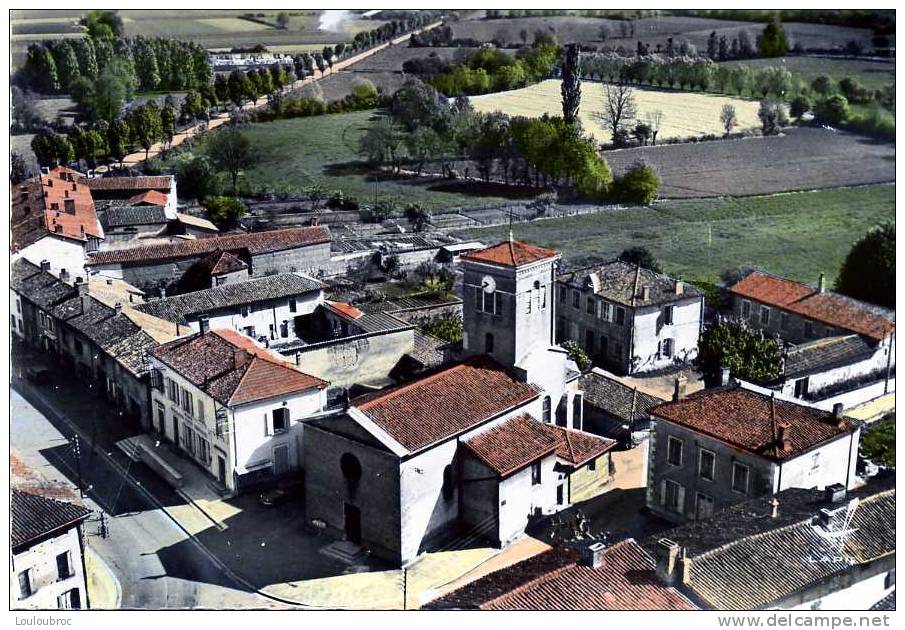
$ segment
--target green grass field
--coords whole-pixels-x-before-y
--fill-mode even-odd
[[[895,79],[895,63],[850,59],[835,59],[803,56],[774,59],[755,59],[725,62],[728,65],[744,65],[756,70],[766,67],[774,66],[783,67],[809,81],[824,73],[837,81],[848,76],[856,78],[866,87],[873,89],[881,88]]]
[[[724,104],[732,104],[737,112],[739,130],[760,126],[757,116],[758,102],[754,100],[707,94],[673,91],[637,87],[633,91],[638,111],[638,120],[644,121],[646,114],[658,110],[663,112],[662,126],[658,138],[662,140],[723,133],[719,115]],[[551,79],[521,89],[478,96],[469,98],[476,110],[483,112],[501,111],[507,114],[538,117],[544,114],[561,115],[561,81]],[[599,117],[605,106],[604,85],[598,82],[586,81],[582,83],[582,96],[580,117],[584,130],[595,137],[598,142],[611,142],[611,135]]]
[[[833,281],[852,244],[871,226],[895,219],[895,186],[873,186],[853,189],[782,194],[772,196],[688,201],[664,201],[651,208],[632,208],[597,214],[516,224],[514,230],[515,238],[560,249],[567,261],[577,262],[588,256],[614,257],[629,246],[647,246],[662,263],[666,271],[688,279],[716,281],[724,271],[741,267],[758,267],[805,282],[815,282],[822,271]],[[488,242],[507,237],[508,227],[468,230],[463,236]]]
[[[297,191],[315,183],[320,183],[329,190],[339,189],[363,202],[373,202],[376,187],[380,199],[393,198],[402,204],[416,201],[433,208],[500,202],[506,200],[492,194],[449,192],[456,189],[455,184],[407,178],[394,180],[389,173],[384,173],[376,185],[370,168],[360,162],[358,151],[359,140],[377,114],[373,111],[360,112],[284,120],[250,125],[244,130],[261,156],[256,166],[240,177],[240,186],[244,183],[254,188],[265,187],[275,191]],[[468,192],[480,187],[471,182],[464,189]]]

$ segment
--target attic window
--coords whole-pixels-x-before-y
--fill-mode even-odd
[[[340,468],[345,479],[350,482],[356,482],[361,478],[362,472],[362,467],[357,457],[350,453],[344,453],[340,459]]]

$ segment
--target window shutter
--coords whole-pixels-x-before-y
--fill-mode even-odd
[[[269,436],[270,435],[272,434],[272,428],[270,418],[269,416],[266,412],[264,415],[265,435]]]
[[[660,484],[660,505],[665,507],[666,503],[667,485],[666,480],[662,480]]]
[[[684,514],[685,488],[681,485],[677,485],[677,512]]]

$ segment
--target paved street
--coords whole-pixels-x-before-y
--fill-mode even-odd
[[[80,467],[69,440],[74,432],[46,409],[38,411],[43,405],[39,388],[15,379],[11,393],[11,447],[24,464],[48,480],[76,485],[80,468],[88,507],[108,513],[108,537],[98,536],[99,524],[95,518],[87,525],[88,543],[105,561],[121,584],[123,608],[261,608],[282,606],[243,587],[227,576],[200,546],[187,536],[149,497],[148,489],[158,498],[176,503],[182,501],[158,480],[138,469],[128,469],[128,477],[123,476],[112,451],[96,453],[84,442],[80,445]],[[158,552],[173,548],[181,550],[178,556],[168,556],[166,569]]]

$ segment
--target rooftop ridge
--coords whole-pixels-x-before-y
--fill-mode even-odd
[[[440,370],[426,377],[412,381],[389,391],[382,395],[378,395],[365,401],[359,405],[355,405],[359,410],[364,411],[374,406],[379,402],[385,402],[394,398],[401,394],[409,391],[415,387],[433,382],[439,378],[456,371],[460,371],[470,365],[466,362],[460,362],[455,365],[445,369]]]

